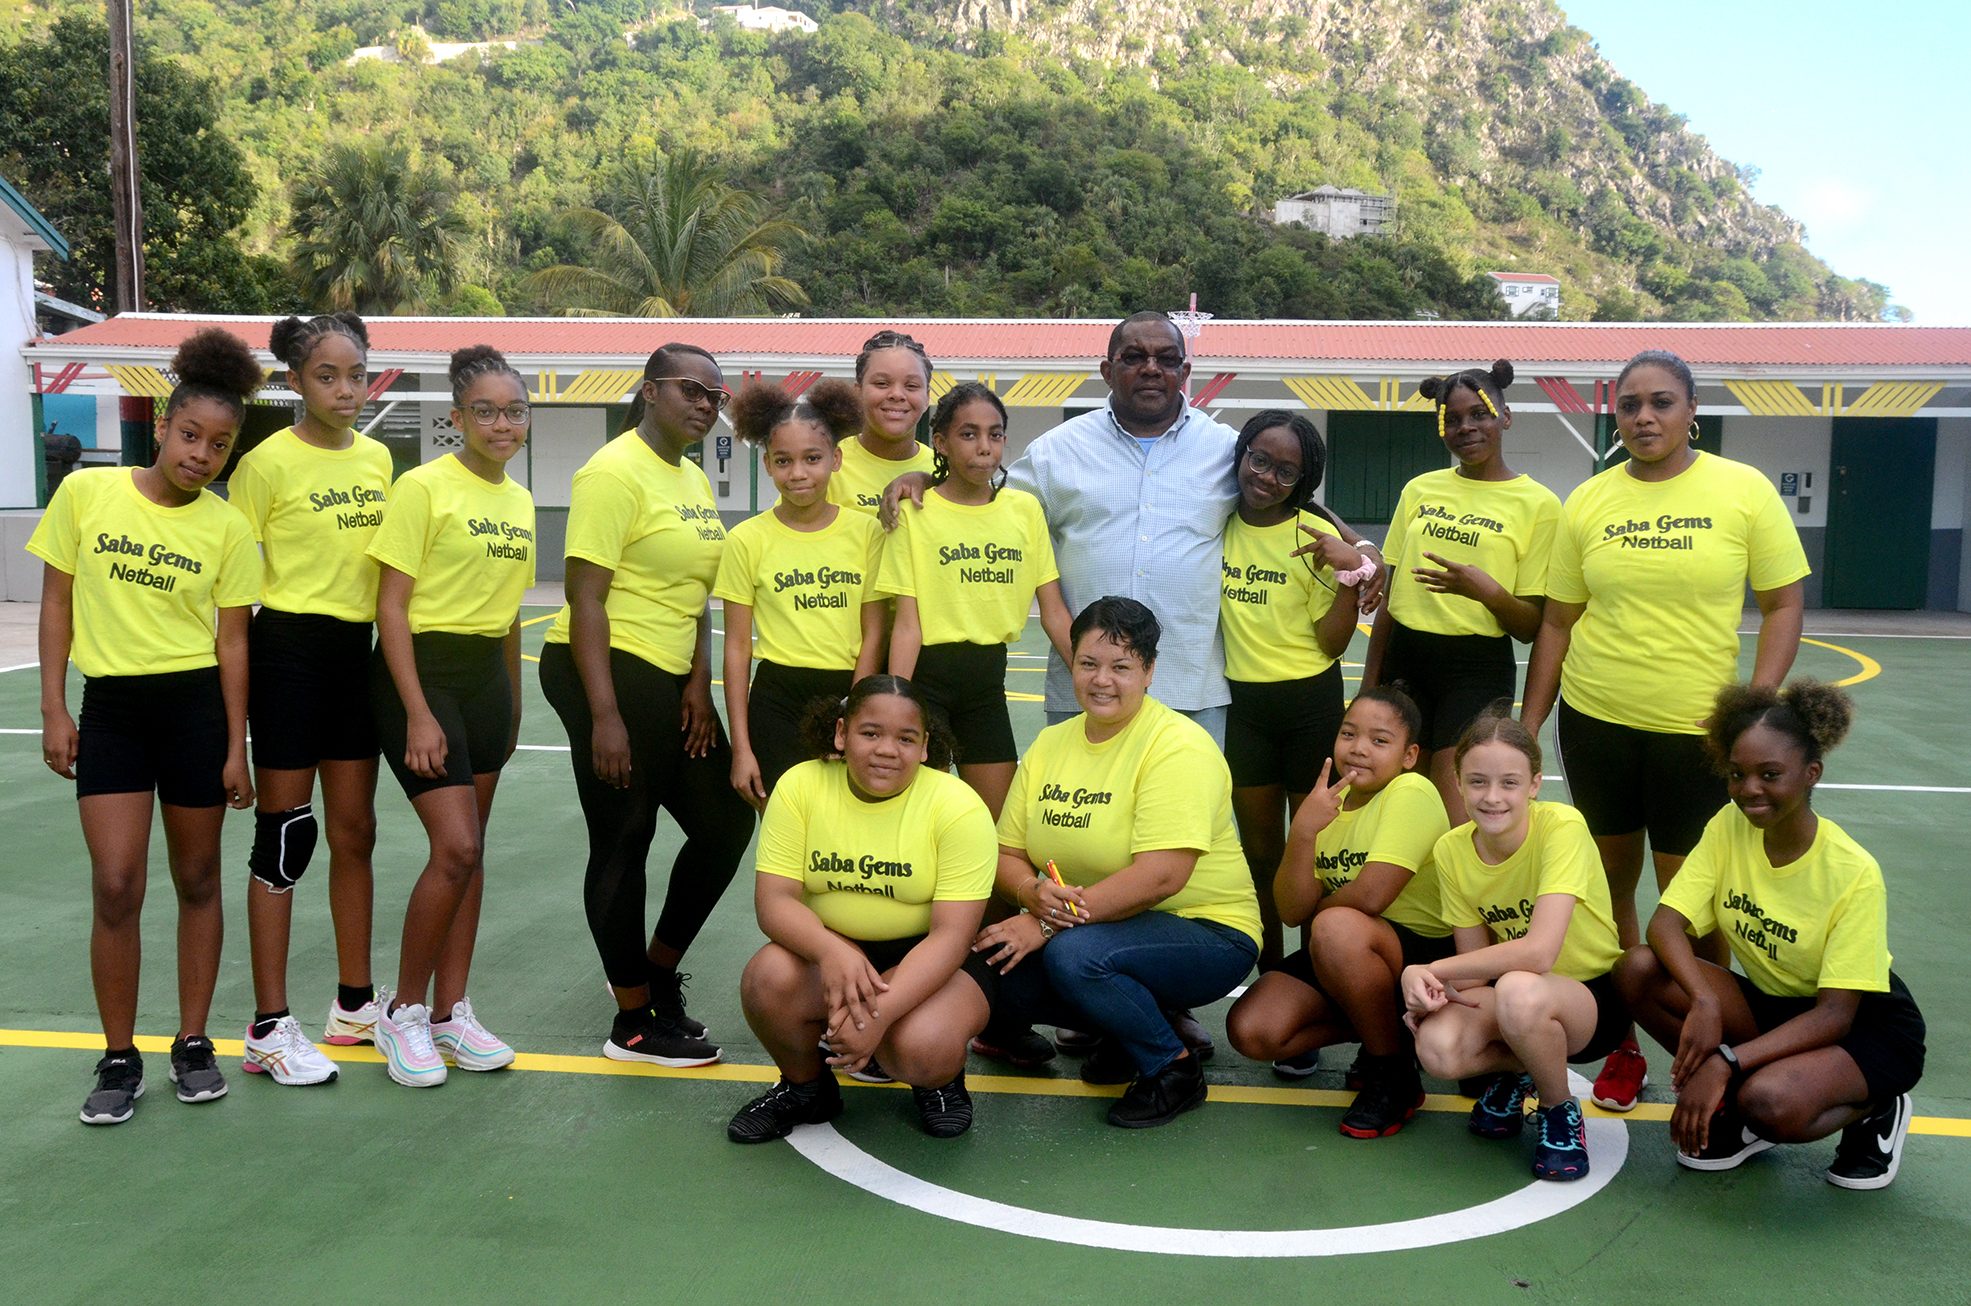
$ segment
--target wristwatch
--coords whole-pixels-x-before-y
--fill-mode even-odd
[[[1730,1074],[1735,1077],[1743,1073],[1739,1059],[1734,1049],[1728,1043],[1720,1043],[1715,1050],[1727,1065]]]
[[[1044,940],[1050,940],[1056,935],[1056,930],[1046,919],[1023,908],[1021,914],[1030,916],[1040,928]]]

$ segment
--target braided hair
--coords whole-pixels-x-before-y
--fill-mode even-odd
[[[1489,370],[1467,369],[1442,376],[1425,377],[1419,384],[1418,392],[1435,404],[1439,440],[1446,436],[1445,410],[1453,393],[1460,388],[1470,389],[1479,397],[1494,418],[1501,417],[1506,406],[1504,392],[1514,379],[1515,369],[1511,362],[1502,359],[1494,362]]]
[[[940,399],[930,421],[934,435],[949,435],[959,410],[969,403],[982,400],[990,403],[996,410],[1003,430],[1009,419],[1005,404],[989,386],[975,381],[956,384]],[[950,465],[943,452],[938,449],[934,441],[932,446],[933,462],[931,481],[933,485],[942,485],[949,479]],[[991,492],[994,499],[1006,482],[1008,474],[1002,462],[991,483]]]
[[[368,331],[363,319],[353,312],[343,311],[304,319],[296,316],[290,316],[274,324],[270,333],[269,350],[292,371],[299,372],[304,369],[316,346],[327,336],[340,335],[352,340],[366,357],[369,347]]]

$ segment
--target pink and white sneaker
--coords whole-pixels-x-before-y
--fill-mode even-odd
[[[332,999],[323,1042],[337,1046],[350,1046],[375,1043],[375,1028],[380,1012],[377,1000],[373,998],[355,1011],[348,1011],[341,1007],[338,999]]]
[[[434,1044],[428,1008],[421,1004],[408,1004],[392,1012],[390,990],[380,988],[376,997],[379,1012],[375,1025],[375,1046],[383,1056],[388,1076],[398,1084],[415,1088],[436,1087],[446,1082],[448,1071]]]
[[[431,1024],[431,1037],[441,1057],[463,1071],[495,1071],[511,1065],[515,1058],[515,1051],[480,1024],[473,1012],[469,999],[462,998],[454,1005],[451,1019]]]

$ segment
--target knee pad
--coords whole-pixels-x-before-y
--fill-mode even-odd
[[[274,893],[287,893],[300,880],[311,860],[318,838],[318,822],[310,805],[279,812],[257,811],[255,835],[249,861],[250,874]]]

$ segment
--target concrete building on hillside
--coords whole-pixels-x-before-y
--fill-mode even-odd
[[[790,31],[799,31],[810,34],[818,31],[818,23],[808,15],[780,7],[744,4],[714,6],[714,12],[729,15],[741,29],[774,33]]]
[[[1298,224],[1339,239],[1368,234],[1377,234],[1394,221],[1395,201],[1392,196],[1324,185],[1311,190],[1289,196],[1276,202],[1273,219],[1280,225]]]
[[[1543,274],[1493,271],[1485,274],[1496,282],[1512,316],[1537,320],[1552,320],[1558,317],[1560,308],[1560,283],[1557,278]]]
[[[1304,409],[1331,447],[1320,498],[1352,523],[1379,537],[1408,478],[1449,463],[1418,381],[1451,367],[1511,358],[1521,378],[1506,396],[1516,415],[1505,445],[1511,464],[1565,496],[1620,451],[1612,418],[1612,383],[1626,359],[1644,348],[1670,349],[1688,360],[1697,379],[1702,447],[1759,468],[1773,481],[1799,529],[1814,571],[1805,588],[1812,607],[1971,610],[1971,329],[1857,324],[1665,324],[1210,321],[1192,345],[1191,402],[1235,428],[1259,408]],[[444,366],[452,349],[482,340],[503,350],[527,379],[535,406],[531,441],[508,470],[531,488],[538,505],[542,578],[558,577],[572,475],[621,425],[648,351],[669,339],[711,349],[734,389],[760,376],[800,391],[824,376],[849,378],[860,344],[880,324],[910,331],[934,359],[933,395],[973,378],[992,386],[1010,410],[1009,460],[1043,431],[1106,400],[1098,368],[1113,321],[784,319],[711,320],[379,318],[371,321],[372,398],[360,421],[407,468],[457,447]],[[272,318],[122,315],[0,356],[25,357],[44,395],[95,401],[104,416],[86,460],[114,460],[119,399],[139,409],[169,391],[165,368],[178,342],[202,325],[221,324],[264,351]],[[774,489],[756,455],[721,422],[699,452],[722,512],[733,523],[770,503]],[[275,377],[247,417],[241,448],[292,423],[295,399]],[[9,485],[33,488],[26,428],[0,424],[0,470]],[[146,427],[126,422],[134,461]]]

